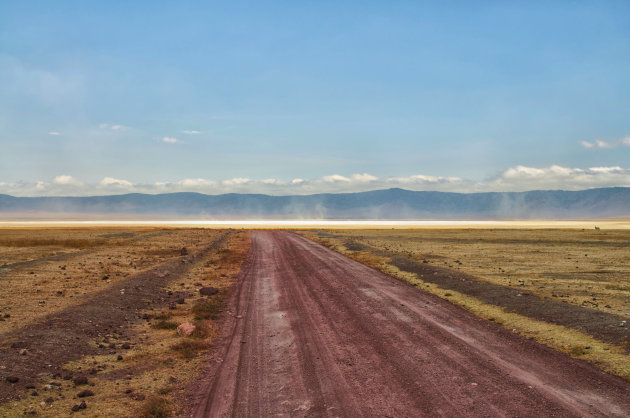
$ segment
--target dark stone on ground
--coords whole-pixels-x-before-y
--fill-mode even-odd
[[[216,294],[220,291],[216,288],[212,287],[202,287],[199,291],[201,295],[207,296],[211,296]]]
[[[85,397],[94,396],[94,392],[88,389],[82,391],[77,394],[77,397],[81,398]]]

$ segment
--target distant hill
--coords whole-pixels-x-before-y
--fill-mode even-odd
[[[274,196],[259,194],[236,194],[208,195],[196,193],[144,194],[131,194],[108,196],[74,197],[16,197],[0,194],[0,219],[25,218],[32,216],[53,218],[62,214],[86,215],[91,214],[138,217],[156,216],[160,217],[175,216],[211,219],[297,218],[308,219],[518,219],[606,218],[630,216],[630,188],[617,187],[572,191],[530,191],[526,192],[452,193],[390,189],[356,193],[318,194],[302,196]]]

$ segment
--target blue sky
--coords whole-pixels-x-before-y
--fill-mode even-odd
[[[385,187],[460,191],[565,188],[569,189],[630,184],[630,2],[420,2],[320,1],[288,2],[169,2],[3,1],[0,10],[0,192],[17,195],[114,193],[130,191],[257,191],[275,194],[362,190]]]

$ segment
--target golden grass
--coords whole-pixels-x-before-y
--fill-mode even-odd
[[[112,354],[88,356],[63,366],[66,370],[73,372],[89,370],[96,364],[104,366],[104,371],[89,377],[95,396],[86,399],[89,408],[77,414],[92,417],[156,417],[177,416],[181,413],[178,401],[188,384],[203,372],[206,361],[204,354],[209,348],[218,331],[215,319],[196,320],[193,308],[197,303],[197,296],[175,306],[174,310],[166,309],[158,312],[146,310],[153,318],[149,321],[136,324],[128,332],[132,348]],[[240,270],[240,266],[249,248],[249,235],[245,232],[239,232],[230,236],[221,251],[214,252],[205,258],[196,260],[192,269],[169,285],[165,290],[197,292],[199,283],[225,290],[231,286]],[[38,398],[26,396],[20,401],[0,405],[0,416],[21,416],[26,411],[36,411],[40,417],[68,416],[73,405],[80,402],[75,396],[77,391],[69,381],[59,381],[63,384],[56,394],[63,395],[65,399],[57,399],[49,406],[42,407],[39,403],[46,394],[42,393]],[[162,239],[162,245],[186,246],[191,249],[199,237],[195,231],[179,230],[170,238],[174,241]],[[180,337],[171,326],[166,327],[154,326],[162,322],[178,324],[192,321],[198,328],[190,337]],[[158,246],[143,243],[147,250],[154,249]],[[202,231],[205,236],[216,234],[212,231]],[[119,343],[112,335],[106,335],[112,342]],[[118,354],[124,355],[122,360],[117,359]]]

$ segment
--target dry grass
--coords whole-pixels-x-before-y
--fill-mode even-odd
[[[91,369],[98,365],[103,371],[89,377],[95,396],[86,399],[89,408],[79,414],[97,417],[155,417],[176,416],[180,414],[178,402],[188,384],[204,371],[205,353],[217,334],[216,319],[228,289],[234,281],[249,247],[249,238],[246,232],[239,232],[230,236],[221,251],[216,251],[204,258],[199,258],[188,272],[172,281],[165,291],[188,292],[193,296],[173,308],[155,312],[148,303],[146,313],[149,320],[136,323],[127,331],[125,341],[130,341],[132,348],[112,354],[105,350],[105,354],[89,356],[64,365],[64,369],[74,374]],[[108,253],[97,247],[89,256],[94,269],[103,265],[113,270],[110,263],[117,259],[112,254],[129,252],[138,267],[148,268],[158,262],[168,261],[168,257],[148,254],[160,254],[159,248],[165,249],[179,257],[179,249],[185,246],[193,253],[222,231],[196,230],[169,230],[167,235],[156,235],[119,248],[110,248]],[[22,400],[0,405],[0,416],[20,416],[27,411],[35,411],[40,416],[67,416],[74,404],[79,403],[72,382],[61,381],[62,386],[53,394],[55,402],[43,408],[39,404],[46,392],[37,398],[25,395]],[[220,300],[214,307],[212,318],[195,320],[194,306],[198,304],[200,284],[222,289]],[[189,338],[180,337],[174,328],[184,322],[193,322],[198,328]],[[84,275],[83,279],[73,283],[87,297],[93,292],[92,283]],[[134,238],[122,238],[133,240],[140,234],[152,234],[162,230],[133,230]],[[11,285],[21,288],[18,278],[11,278]],[[80,297],[68,298],[68,303],[79,303]],[[119,345],[114,334],[103,335]],[[107,280],[99,279],[97,285],[107,286]],[[68,270],[74,263],[70,260],[64,260]],[[38,271],[38,276],[44,274],[45,263]],[[43,377],[41,384],[48,383],[51,377]],[[117,360],[118,354],[123,354],[123,360]],[[115,273],[109,277],[116,279]],[[7,303],[3,296],[2,303]]]
[[[630,265],[630,231],[534,230],[400,230],[393,231],[371,230],[306,231],[302,234],[367,265],[399,278],[462,307],[483,318],[494,321],[513,332],[529,337],[574,357],[585,359],[606,370],[630,380],[630,357],[627,353],[627,347],[605,343],[574,329],[548,323],[507,311],[501,307],[485,303],[476,298],[423,281],[417,274],[405,272],[388,263],[390,256],[401,255],[419,263],[423,262],[471,274],[479,279],[504,286],[524,288],[537,295],[620,315],[630,316],[630,277],[628,269]],[[584,301],[595,302],[585,305]],[[361,250],[352,251],[348,247]]]
[[[114,229],[88,228],[84,229],[42,230],[0,230],[0,312],[10,314],[10,319],[0,322],[0,334],[19,328],[73,305],[77,304],[114,283],[136,273],[153,268],[161,263],[178,258],[181,247],[186,247],[193,253],[202,248],[205,243],[217,236],[221,232],[197,230],[139,229],[126,230]],[[79,248],[38,245],[44,242],[69,241],[74,242],[98,242],[107,240],[107,245],[98,245]],[[2,247],[1,242],[37,242],[35,247]],[[57,238],[61,234],[63,239]]]
[[[482,280],[504,286],[521,288],[537,295],[618,315],[630,317],[630,230],[499,230],[456,230],[348,230],[326,231],[338,238],[327,238],[338,249],[351,242],[359,243],[390,254],[402,255],[413,260],[468,273]]]

